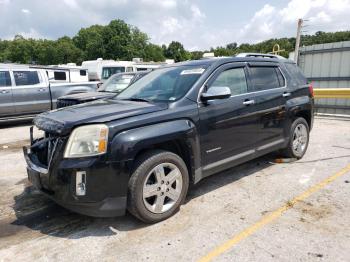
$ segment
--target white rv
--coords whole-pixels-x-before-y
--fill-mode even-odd
[[[127,61],[113,61],[113,62],[103,65],[102,68],[101,81],[103,82],[109,78],[111,76],[118,73],[129,72],[133,72],[135,71],[133,67],[134,63],[135,62]]]
[[[158,63],[154,62],[141,62],[121,61],[117,61],[112,63],[104,65],[102,69],[102,77],[101,81],[103,82],[105,81],[111,76],[118,73],[127,72],[135,72],[142,71],[153,70],[164,65],[166,65],[166,63],[162,62]]]
[[[129,72],[133,72],[151,70],[167,64],[170,64],[174,62],[173,60],[168,60],[165,62],[145,62],[140,58],[134,58],[133,61],[125,61],[103,60],[101,57],[96,60],[88,61],[84,61],[82,64],[82,68],[87,69],[88,71],[90,81],[100,81],[104,82],[106,80],[111,76],[118,73]]]
[[[82,69],[82,68],[78,66],[56,65],[43,66],[39,65],[29,65],[29,68],[43,69],[46,71],[48,78],[50,82],[65,83],[71,83],[88,82],[88,74],[86,69]]]
[[[103,65],[108,64],[115,62],[114,60],[104,60],[101,58],[96,59],[98,60],[94,60],[86,61],[82,62],[82,68],[88,70],[88,75],[89,81],[100,81],[102,77],[102,69]]]

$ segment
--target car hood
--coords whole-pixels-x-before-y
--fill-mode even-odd
[[[85,92],[87,93],[82,93],[66,95],[59,98],[59,100],[68,100],[81,101],[79,102],[85,101],[89,101],[106,98],[110,98],[116,95],[117,93],[99,92]]]
[[[40,129],[52,133],[63,135],[70,133],[73,128],[78,125],[94,123],[102,123],[134,116],[150,113],[167,109],[168,105],[164,103],[155,104],[146,102],[114,100],[110,99],[104,100],[104,99],[73,106],[54,110],[38,115],[34,120],[34,124]]]

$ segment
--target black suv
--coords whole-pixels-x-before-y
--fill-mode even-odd
[[[179,63],[158,69],[148,74],[111,99],[100,100],[51,111],[37,116],[34,121],[36,127],[45,131],[45,137],[33,140],[31,130],[31,146],[24,148],[29,179],[35,186],[62,206],[85,215],[104,217],[123,215],[126,209],[141,220],[151,223],[166,219],[176,212],[185,199],[189,185],[196,183],[205,177],[279,149],[287,157],[302,158],[309,143],[309,134],[313,121],[313,91],[298,68],[292,61],[264,55],[247,55],[243,57],[217,58]]]

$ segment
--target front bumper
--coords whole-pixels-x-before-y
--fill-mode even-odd
[[[24,147],[23,150],[25,159],[27,163],[28,180],[38,189],[60,205],[75,212],[90,216],[99,217],[111,217],[124,215],[126,210],[126,202],[128,178],[126,163],[118,162],[108,162],[102,157],[67,159],[60,158],[59,152],[53,155],[52,160],[48,167],[43,166],[38,160],[36,153],[31,150],[31,147]],[[76,173],[83,170],[86,174],[86,191],[85,195],[78,195],[76,191]]]

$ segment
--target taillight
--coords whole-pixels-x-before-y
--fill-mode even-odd
[[[313,96],[314,98],[314,94],[313,85],[311,82],[309,85],[309,92],[312,98]]]

